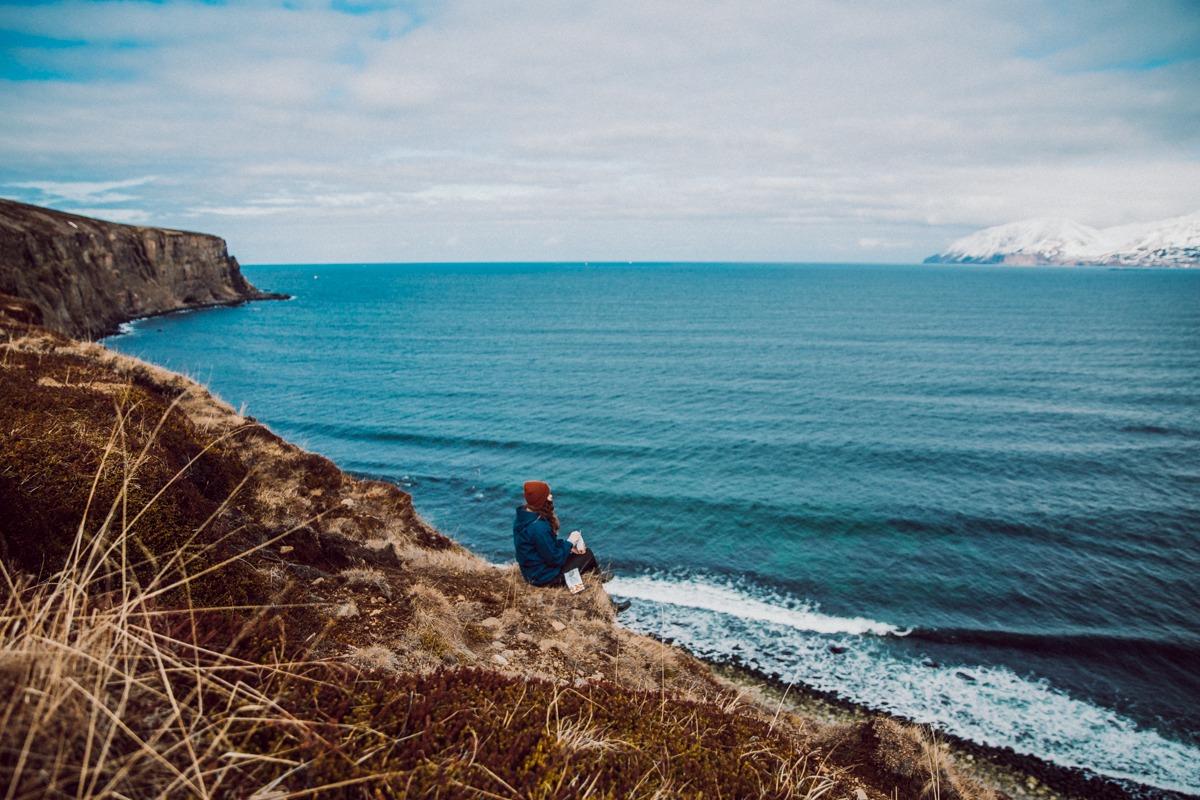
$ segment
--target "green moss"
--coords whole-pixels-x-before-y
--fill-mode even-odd
[[[423,650],[434,655],[441,656],[449,652],[449,646],[443,637],[436,631],[430,628],[423,628],[418,635],[418,640]]]

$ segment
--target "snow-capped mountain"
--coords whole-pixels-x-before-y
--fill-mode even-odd
[[[925,263],[964,263],[1038,265],[1111,265],[1157,267],[1200,267],[1200,211],[1186,216],[1148,223],[1140,223],[1097,229],[1065,219],[1034,219],[984,229],[954,242],[945,250],[926,259]]]

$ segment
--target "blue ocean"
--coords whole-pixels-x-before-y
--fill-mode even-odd
[[[142,320],[105,344],[197,378],[283,436],[355,472],[400,483],[429,522],[494,561],[512,560],[512,516],[526,479],[548,480],[565,529],[577,529],[617,574],[610,591],[634,601],[623,624],[673,640],[701,655],[740,663],[936,726],[968,739],[1167,789],[1200,792],[1200,272],[958,266],[623,264],[296,265],[246,267],[254,284],[295,298]]]

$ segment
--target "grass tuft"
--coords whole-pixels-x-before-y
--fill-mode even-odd
[[[379,569],[358,567],[359,568],[347,568],[338,575],[346,587],[353,590],[376,592],[390,599],[392,595],[392,587],[386,576]]]
[[[370,645],[362,647],[353,647],[351,651],[346,658],[347,662],[364,671],[397,671],[400,663],[394,652],[380,645]]]

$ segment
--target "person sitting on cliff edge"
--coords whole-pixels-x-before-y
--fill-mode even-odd
[[[558,538],[559,522],[554,510],[553,496],[549,485],[542,481],[528,481],[523,484],[525,504],[517,506],[513,529],[515,554],[522,575],[529,584],[541,587],[566,586],[565,573],[577,568],[580,573],[596,572],[604,583],[612,577],[610,573],[600,572],[595,555],[583,542],[579,531],[573,531],[567,539]],[[613,604],[617,611],[622,611],[629,607],[629,601]]]

